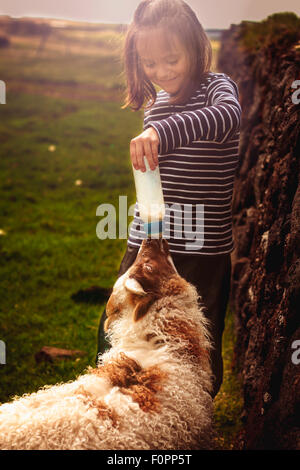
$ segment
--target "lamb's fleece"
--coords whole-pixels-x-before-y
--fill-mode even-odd
[[[116,283],[107,305],[108,318],[106,326],[113,347],[100,358],[96,369],[89,368],[86,373],[73,382],[46,387],[36,393],[26,395],[0,407],[0,449],[135,449],[139,450],[154,449],[202,449],[212,448],[212,399],[210,395],[212,380],[209,356],[210,344],[206,319],[199,305],[196,289],[179,276],[170,257],[166,241],[154,241],[143,242],[135,263]]]

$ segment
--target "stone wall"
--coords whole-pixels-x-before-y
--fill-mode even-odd
[[[243,113],[240,148],[240,160],[236,176],[233,205],[234,234],[236,246],[233,256],[232,288],[230,303],[235,313],[237,340],[235,350],[238,368],[242,378],[244,397],[244,429],[239,438],[239,449],[300,449],[300,367],[292,358],[297,358],[294,341],[300,340],[300,127],[300,105],[292,102],[292,83],[300,77],[300,32],[284,32],[259,49],[251,50],[244,45],[243,38],[248,25],[244,22],[240,25],[233,25],[223,35],[219,57],[218,70],[231,76],[238,84]]]

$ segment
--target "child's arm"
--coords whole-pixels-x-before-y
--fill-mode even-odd
[[[192,141],[203,140],[215,141],[221,143],[225,142],[229,139],[239,130],[241,119],[241,108],[238,99],[238,94],[236,86],[232,80],[220,77],[210,83],[207,89],[208,106],[195,110],[176,113],[165,119],[154,121],[148,121],[146,129],[153,127],[157,132],[160,142],[158,151],[161,155],[171,152],[177,147],[188,146]]]

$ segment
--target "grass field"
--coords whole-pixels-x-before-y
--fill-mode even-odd
[[[40,386],[73,379],[89,365],[94,365],[99,318],[105,303],[105,297],[87,301],[74,300],[77,292],[92,286],[111,287],[115,280],[121,258],[126,246],[126,240],[99,240],[96,235],[97,222],[96,209],[101,203],[111,203],[118,207],[118,195],[128,195],[128,206],[135,201],[134,187],[129,157],[129,141],[142,130],[142,112],[121,111],[123,84],[119,54],[123,34],[106,25],[102,30],[82,30],[78,27],[60,28],[52,32],[45,44],[37,37],[10,36],[11,47],[1,50],[0,79],[5,81],[7,89],[6,104],[0,106],[0,241],[1,284],[0,339],[6,343],[6,365],[0,365],[0,402],[6,401],[17,395],[38,390]],[[241,394],[238,380],[232,368],[234,338],[233,315],[228,311],[224,341],[224,384],[216,399],[216,424],[221,436],[218,443],[221,448],[232,449],[235,434],[240,426]],[[87,352],[84,357],[51,363],[36,363],[34,355],[44,345],[68,349],[79,349]],[[213,43],[215,65],[218,43]]]

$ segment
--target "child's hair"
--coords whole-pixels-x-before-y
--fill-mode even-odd
[[[168,35],[173,34],[177,36],[187,53],[189,60],[189,70],[190,82],[174,97],[169,99],[170,104],[185,102],[188,98],[196,89],[202,77],[210,70],[212,58],[212,50],[210,42],[194,11],[182,0],[142,0],[135,11],[133,20],[128,29],[126,35],[123,52],[124,70],[127,82],[127,89],[125,103],[121,108],[125,108],[128,106],[135,111],[139,110],[143,105],[146,100],[151,100],[147,107],[152,106],[156,99],[156,91],[152,83],[146,76],[141,65],[137,51],[136,46],[138,34],[143,30],[159,27],[163,28],[167,31]]]

